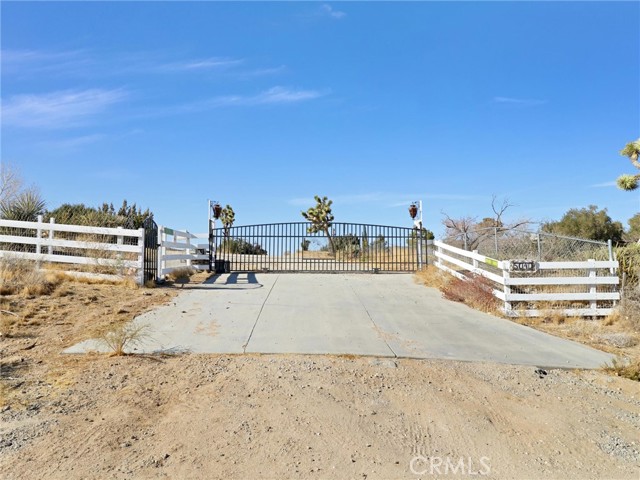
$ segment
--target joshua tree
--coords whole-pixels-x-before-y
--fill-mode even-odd
[[[639,139],[628,143],[620,152],[620,154],[629,158],[634,167],[640,169],[640,163],[638,160],[640,153],[640,137]],[[618,187],[624,190],[629,191],[637,189],[640,178],[640,174],[633,175],[627,174],[623,174],[617,180]]]
[[[317,194],[314,198],[317,206],[309,208],[306,212],[301,212],[302,216],[312,224],[307,229],[307,233],[316,233],[321,231],[325,233],[329,241],[331,252],[335,252],[333,241],[329,231],[330,228],[334,219],[331,209],[332,201],[325,196],[321,198]]]
[[[225,238],[229,238],[230,230],[235,220],[235,213],[230,205],[227,204],[225,208],[221,211],[220,219],[223,225]]]

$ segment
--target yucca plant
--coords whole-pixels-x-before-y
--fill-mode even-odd
[[[46,204],[38,191],[34,189],[30,189],[18,193],[11,199],[0,202],[0,217],[5,219],[19,221],[36,221],[38,216],[44,213]]]

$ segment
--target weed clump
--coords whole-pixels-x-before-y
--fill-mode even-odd
[[[98,340],[103,345],[110,351],[111,356],[123,356],[129,354],[124,350],[129,350],[134,347],[140,345],[144,340],[148,338],[148,325],[142,324],[127,323],[113,328],[103,333]]]
[[[451,282],[452,277],[433,265],[429,265],[416,273],[418,281],[428,287],[435,288],[439,290],[443,290],[447,284]]]
[[[493,286],[489,280],[479,275],[469,273],[467,278],[461,279],[454,277],[442,288],[444,298],[453,301],[463,303],[472,308],[488,313],[499,313],[499,301],[493,294]]]
[[[176,284],[181,284],[182,287],[191,280],[189,278],[197,272],[191,267],[181,267],[172,271],[167,275],[167,279],[171,281]]]
[[[627,362],[623,360],[613,358],[611,365],[606,365],[604,368],[605,371],[614,375],[629,379],[635,381],[640,381],[640,360],[637,359],[633,361]]]
[[[16,258],[6,257],[0,260],[0,294],[4,295],[23,294],[29,296],[38,296],[51,294],[56,288],[61,283],[66,279],[66,275],[60,272],[43,272],[37,268],[35,263],[30,261]]]

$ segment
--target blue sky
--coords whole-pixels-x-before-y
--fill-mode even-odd
[[[441,210],[453,216],[490,216],[492,195],[511,200],[510,218],[557,219],[568,209],[596,204],[622,223],[640,210],[640,194],[620,191],[612,184],[619,174],[636,172],[618,150],[640,136],[640,3],[636,2],[383,2],[172,2],[1,2],[2,91],[2,161],[18,166],[27,182],[37,184],[51,209],[63,203],[135,202],[154,211],[159,223],[196,232],[205,231],[208,198],[233,205],[238,225],[299,220],[316,193],[333,198],[335,220],[409,226],[408,203],[423,199],[426,227],[441,233]]]

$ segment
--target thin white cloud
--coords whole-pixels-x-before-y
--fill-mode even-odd
[[[328,198],[334,202],[334,203],[343,205],[350,204],[378,203],[384,194],[375,192],[373,193],[338,195],[332,195]],[[313,197],[299,197],[297,198],[293,198],[288,201],[289,205],[300,206],[307,206],[312,205],[315,201]]]
[[[519,98],[499,96],[493,97],[493,102],[500,104],[505,104],[517,106],[532,106],[541,105],[547,103],[547,100],[539,99]]]
[[[221,96],[215,97],[206,102],[199,104],[203,107],[244,106],[251,106],[272,104],[287,104],[303,102],[319,98],[327,94],[327,92],[315,90],[307,90],[291,89],[279,86],[277,86],[256,95],[243,95]]]
[[[248,79],[256,77],[260,77],[272,75],[277,75],[285,72],[289,69],[284,65],[281,65],[277,67],[265,68],[259,68],[252,70],[244,72],[238,73],[237,76],[242,79]]]
[[[71,150],[79,148],[83,146],[95,143],[105,139],[107,136],[104,134],[91,134],[82,136],[68,138],[52,141],[43,142],[44,145],[51,148],[60,149],[67,149]]]
[[[408,206],[415,201],[422,200],[437,200],[464,201],[477,200],[483,197],[459,194],[420,193],[412,194],[407,194],[383,192],[369,192],[371,193],[338,195],[329,195],[329,198],[336,204],[371,204],[382,205],[388,207],[401,207]],[[308,206],[314,203],[313,197],[300,197],[290,199],[288,203],[295,206]]]
[[[67,74],[76,74],[80,72],[89,70],[95,67],[94,63],[84,50],[53,51],[39,50],[21,50],[3,49],[0,54],[2,58],[3,75],[16,75],[22,77],[30,75],[55,74],[62,73]]]
[[[82,55],[83,51],[77,50],[54,52],[35,50],[24,50],[2,49],[1,54],[4,66],[21,64],[49,62],[72,59],[77,58]]]
[[[422,193],[424,194],[408,195],[404,195],[405,200],[393,202],[388,206],[395,207],[408,206],[415,201],[422,200],[438,200],[461,201],[474,201],[486,198],[483,196],[459,194],[441,193]]]
[[[328,4],[323,4],[320,8],[322,14],[326,16],[328,16],[335,19],[341,19],[347,16],[346,12],[335,10]]]
[[[80,50],[60,51],[32,50],[2,50],[2,60],[4,72],[21,76],[39,74],[45,72],[65,76],[110,76],[126,74],[151,74],[182,73],[225,70],[235,68],[243,64],[246,60],[236,58],[218,57],[170,59],[169,55],[157,52],[104,53],[93,51]]]
[[[178,62],[162,63],[151,67],[151,70],[155,70],[159,72],[175,73],[182,72],[191,72],[218,69],[226,69],[238,66],[244,63],[243,59],[214,58],[196,59]]]
[[[127,98],[127,93],[121,89],[110,90],[98,89],[87,89],[85,90],[66,90],[43,94],[24,94],[12,96],[2,102],[2,122],[5,126],[43,128],[61,128],[77,126],[84,124],[96,115],[105,111],[113,105]]]
[[[315,90],[301,90],[289,89],[282,87],[276,86],[252,98],[247,99],[249,103],[260,104],[292,103],[316,99],[324,95],[325,93]]]
[[[593,188],[601,188],[616,187],[617,185],[616,181],[608,181],[610,182],[605,182],[591,185],[588,187]]]

